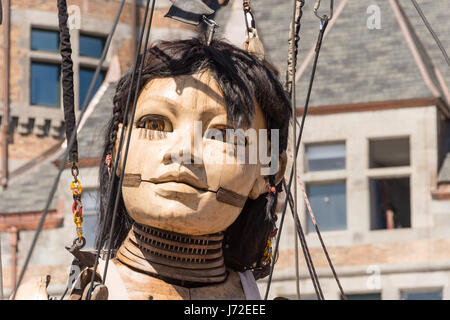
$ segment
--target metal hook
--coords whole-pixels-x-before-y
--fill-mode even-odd
[[[319,10],[321,4],[321,0],[318,0],[315,5],[314,8],[314,14],[322,21],[326,20],[327,17],[329,21],[330,20],[331,20],[333,16],[334,6],[334,0],[330,0],[330,14],[329,16],[325,15],[321,16],[318,14],[318,10]]]
[[[209,46],[213,38],[215,31],[216,27],[220,27],[214,20],[207,18],[204,14],[202,17],[204,22],[206,23],[208,27],[208,31],[207,44]]]
[[[250,5],[250,3],[248,0],[244,0],[243,3],[243,7],[245,18],[247,38],[253,38],[257,36],[256,26],[255,19],[252,12]]]

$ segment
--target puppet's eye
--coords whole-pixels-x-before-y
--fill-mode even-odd
[[[155,115],[148,115],[150,116],[145,116],[141,118],[141,119],[137,121],[136,126],[139,128],[143,128],[156,131],[172,132],[173,130],[172,125],[169,120],[161,116]]]
[[[227,129],[229,129],[233,130],[233,128],[215,128],[213,129],[209,129],[206,133],[206,135],[205,135],[207,139],[216,140],[221,140],[222,142],[229,143],[236,145],[247,145],[247,137],[239,135],[239,134],[232,131],[231,130],[229,135],[227,135]]]

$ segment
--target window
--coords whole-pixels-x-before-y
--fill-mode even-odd
[[[59,33],[58,31],[37,27],[31,27],[30,55],[31,59],[30,68],[30,105],[35,106],[43,106],[58,107],[62,104],[61,97],[61,57],[59,53]],[[88,35],[81,33],[78,38],[73,36],[72,42],[79,38],[79,52],[77,57],[75,52],[71,55],[74,62],[74,77],[78,77],[78,88],[73,88],[77,94],[78,107],[81,108],[94,75],[97,64],[105,45],[105,37]],[[101,71],[94,87],[93,96],[104,80],[106,72]]]
[[[393,171],[382,171],[385,168],[405,167],[410,165],[410,153],[409,138],[400,137],[402,138],[374,139],[369,141],[369,167],[373,173],[369,179],[370,197],[370,222],[371,230],[402,228],[407,228],[411,227],[410,182],[409,173],[398,175],[395,177],[389,177]],[[396,170],[404,170],[400,168]]]
[[[31,50],[37,50],[57,52],[59,51],[59,35],[58,31],[49,30],[43,29],[33,28],[31,31]]]
[[[57,107],[59,106],[60,96],[60,67],[58,64],[39,62],[31,62],[31,81],[30,86],[31,98],[30,105],[39,105]]]
[[[393,138],[395,139],[373,140],[369,140],[370,156],[370,163],[369,168],[380,168],[400,166],[409,166],[410,162],[409,142],[409,138]]]
[[[314,145],[306,145],[306,157],[307,171],[337,170],[341,169],[345,169],[345,145],[343,142],[338,144]]]
[[[95,68],[84,67],[80,67],[79,74],[79,95],[80,99],[79,108],[81,109],[82,107],[88,92],[90,85],[95,73]],[[104,71],[100,72],[94,87],[93,92],[91,96],[91,99],[102,83],[104,79],[105,75]]]
[[[347,228],[346,207],[346,192],[345,171],[342,171],[342,181],[323,181],[323,177],[321,181],[307,181],[306,191],[317,222],[322,231],[344,230]],[[305,162],[306,172],[314,172],[321,171],[320,176],[327,173],[323,171],[338,170],[344,170],[346,165],[346,150],[344,141],[337,143],[330,143],[310,144],[305,146]],[[308,221],[307,232],[315,230],[311,219],[307,219]]]
[[[381,300],[381,293],[363,293],[361,294],[346,294],[347,300]]]
[[[103,48],[105,44],[105,38],[101,37],[97,37],[93,36],[80,34],[80,43],[79,52],[80,56],[83,56],[96,58],[100,58],[102,54]]]
[[[322,231],[343,230],[347,229],[346,208],[346,186],[344,181],[340,183],[332,183],[316,185],[309,185],[307,188],[307,193],[318,225]],[[312,231],[315,230],[312,220],[308,219],[308,231]]]
[[[88,189],[83,191],[82,195],[83,213],[83,235],[86,240],[86,248],[94,248],[97,229],[97,220],[99,209],[99,193],[98,189]]]
[[[401,297],[402,300],[441,300],[443,299],[442,294],[442,290],[435,290],[431,291],[424,291],[406,292],[402,292]]]
[[[371,207],[371,230],[402,228],[408,228],[411,226],[410,215],[410,178],[394,178],[392,179],[370,179]]]

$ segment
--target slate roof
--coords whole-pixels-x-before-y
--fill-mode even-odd
[[[42,211],[45,207],[49,194],[57,173],[57,169],[54,164],[47,162],[36,168],[29,173],[20,176],[11,183],[8,188],[0,192],[0,213],[2,214],[30,212],[35,212]],[[57,202],[55,196],[49,207],[49,210],[56,210],[57,206]]]
[[[395,16],[389,1],[349,0],[324,41],[315,80],[313,93],[310,102],[310,106],[318,106],[367,102],[426,97],[432,96],[421,75]],[[255,16],[259,34],[264,44],[268,59],[280,69],[281,80],[284,81],[286,68],[288,37],[291,19],[292,1],[286,0],[274,2],[270,0],[254,1],[252,9]],[[450,70],[443,59],[442,55],[410,1],[404,0],[400,2],[435,66],[439,67],[448,85],[450,85]],[[450,5],[447,1],[424,0],[419,2],[428,19],[446,48],[450,53],[450,39],[449,35],[450,25],[449,13]],[[304,12],[301,24],[298,65],[300,65],[317,39],[319,22],[312,12],[315,1],[307,1],[304,7]],[[367,8],[374,3],[380,7],[381,17],[381,30],[369,30],[367,26]],[[304,104],[311,71],[311,61],[297,84],[297,99],[299,106]],[[231,10],[221,9],[217,14],[218,23],[225,26]],[[328,2],[323,2],[321,11],[326,12]],[[334,2],[336,10],[342,0],[338,0]]]
[[[112,117],[113,102],[113,98],[116,88],[115,84],[110,84],[90,115],[87,119],[86,122],[78,135],[78,142],[79,158],[94,158],[101,157],[103,152],[103,146],[107,124]]]
[[[335,23],[324,40],[321,52],[310,103],[311,107],[427,97],[433,96],[422,76],[394,13],[389,1],[355,0],[348,0],[340,16],[335,19]],[[280,71],[280,80],[284,83],[287,60],[288,35],[292,16],[293,0],[260,0],[252,2],[252,10],[255,17],[259,35],[264,44],[267,59],[273,63]],[[439,70],[446,85],[450,89],[450,71],[441,52],[410,0],[398,0],[409,25],[413,38],[428,69],[432,81],[444,99],[443,90],[439,84],[434,68]],[[446,0],[419,0],[418,2],[429,22],[438,36],[447,52],[450,53],[450,2]],[[300,35],[298,68],[318,38],[318,20],[313,14],[314,1],[307,1],[304,7]],[[312,65],[312,59],[297,83],[297,106],[304,106]],[[367,26],[367,7],[375,4],[380,7],[381,19],[381,29],[370,30]],[[439,173],[439,183],[450,183],[450,151],[444,160]],[[221,25],[225,27],[231,13],[228,7],[217,11],[216,20]],[[328,0],[322,3],[321,12],[327,12]],[[335,13],[338,6],[344,0],[335,0]],[[226,28],[220,28],[222,35]]]

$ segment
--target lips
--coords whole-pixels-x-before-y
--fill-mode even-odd
[[[210,191],[207,184],[203,182],[193,175],[186,171],[176,172],[171,171],[164,174],[156,178],[142,179],[142,181],[152,183],[157,185],[161,184],[171,183],[166,186],[173,186],[171,187],[177,186],[173,183],[178,183],[182,185],[186,185],[199,190],[206,191]],[[179,189],[178,187],[174,189]]]

